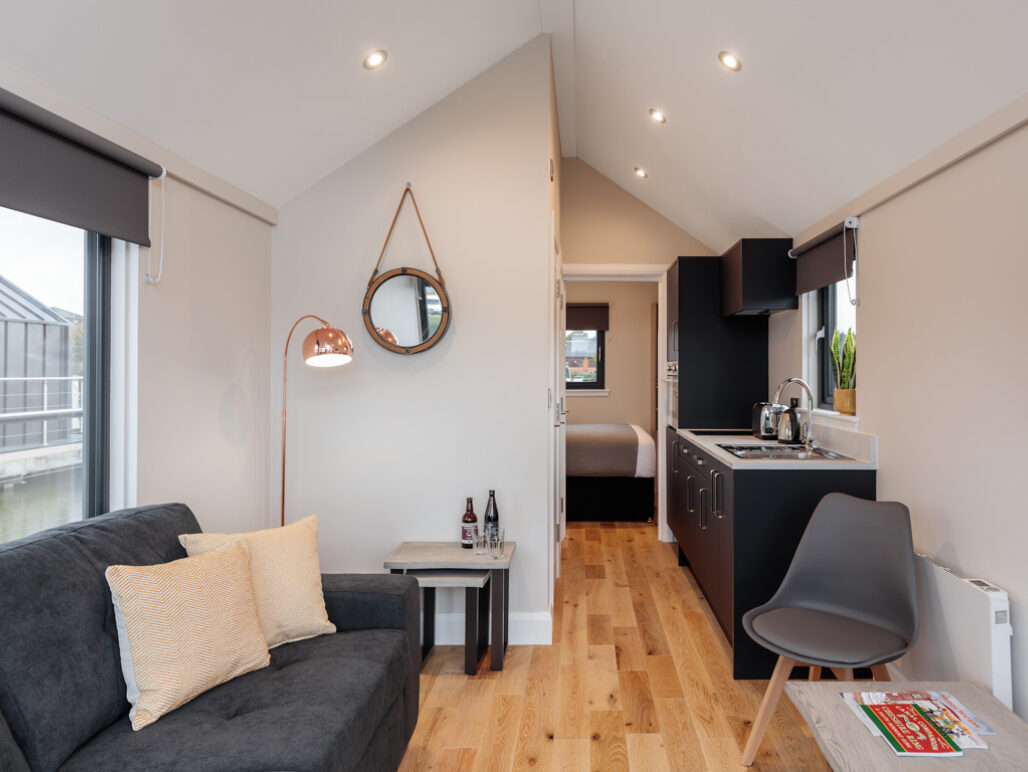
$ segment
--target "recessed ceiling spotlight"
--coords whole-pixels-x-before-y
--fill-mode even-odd
[[[741,62],[737,56],[727,51],[721,51],[718,55],[719,60],[723,66],[732,71],[739,71],[741,68]]]
[[[646,170],[640,167],[635,167],[634,170],[635,175],[640,178],[645,178],[649,176]]]
[[[371,70],[378,68],[386,61],[388,55],[385,50],[377,50],[368,54],[363,61],[364,68]]]
[[[667,118],[665,114],[661,111],[654,108],[649,110],[649,114],[654,121],[660,123],[666,123]]]

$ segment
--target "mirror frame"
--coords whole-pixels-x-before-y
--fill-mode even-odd
[[[373,341],[384,348],[392,352],[405,355],[419,353],[433,347],[442,339],[449,327],[451,314],[450,302],[444,286],[441,281],[424,271],[408,267],[401,267],[387,271],[376,278],[368,287],[362,307],[362,314],[365,325]],[[429,339],[415,346],[402,346],[389,342],[380,336],[371,319],[370,307],[374,294],[385,281],[401,275],[410,275],[424,280],[435,290],[442,304],[442,315],[438,328]]]

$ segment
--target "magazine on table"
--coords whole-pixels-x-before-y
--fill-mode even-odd
[[[861,710],[874,722],[892,750],[899,756],[922,756],[945,757],[962,756],[963,753],[953,738],[943,731],[928,715],[921,705],[926,704],[917,702],[895,703],[886,703],[860,706]]]
[[[894,692],[853,692],[841,693],[843,700],[855,715],[874,736],[882,736],[881,726],[874,716],[865,710],[865,706],[915,704],[923,715],[960,749],[983,749],[989,747],[980,736],[996,733],[949,692],[898,691]]]

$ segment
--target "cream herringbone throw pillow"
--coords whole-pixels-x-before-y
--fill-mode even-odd
[[[149,566],[112,565],[104,572],[113,595],[123,673],[126,680],[132,729],[137,731],[207,690],[243,674],[269,665],[270,657],[260,626],[250,576],[247,547],[242,541],[205,555]]]
[[[336,632],[335,626],[329,621],[324,600],[318,552],[318,520],[316,514],[287,526],[248,533],[230,534],[197,533],[180,535],[179,540],[189,555],[198,555],[237,540],[245,539],[249,543],[251,575],[260,622],[269,648],[323,634]]]

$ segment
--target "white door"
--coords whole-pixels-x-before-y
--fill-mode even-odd
[[[559,576],[561,543],[565,533],[565,501],[566,489],[565,466],[565,338],[565,289],[561,257],[555,231],[555,213],[551,211],[550,246],[551,277],[553,282],[553,357],[552,366],[553,380],[551,386],[551,412],[553,428],[552,475],[551,487],[553,496],[551,507],[553,518],[551,523],[553,548],[554,579]]]

